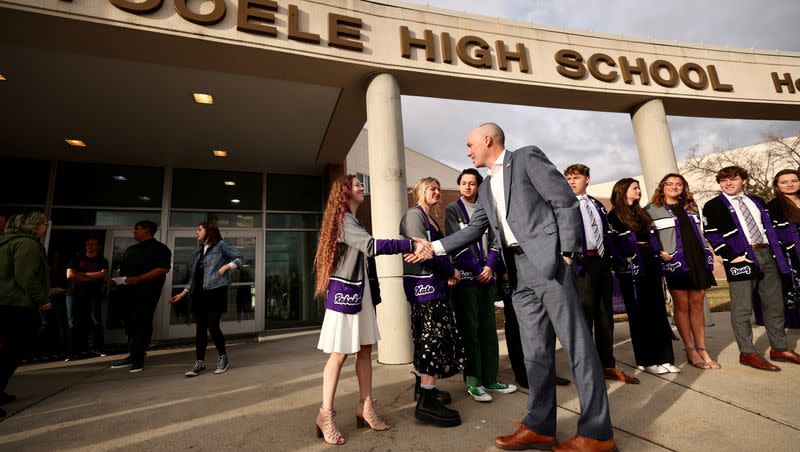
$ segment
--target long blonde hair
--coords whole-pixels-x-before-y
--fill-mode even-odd
[[[332,184],[323,215],[318,244],[314,263],[316,279],[314,296],[323,298],[327,292],[328,280],[338,261],[339,255],[338,241],[343,227],[345,213],[349,211],[349,203],[353,196],[352,186],[355,175],[346,175],[335,180]]]

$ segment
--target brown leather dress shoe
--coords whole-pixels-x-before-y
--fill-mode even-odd
[[[777,351],[771,348],[770,353],[770,359],[774,361],[779,361],[788,362],[800,365],[800,355],[794,351],[790,350],[782,351]]]
[[[519,422],[519,428],[511,435],[495,437],[495,446],[500,449],[507,450],[527,450],[531,449],[540,450],[551,450],[552,446],[557,444],[556,437],[541,435],[529,429]]]
[[[574,437],[553,447],[551,451],[556,452],[614,452],[618,450],[614,439],[613,438],[606,440],[599,440],[581,436],[576,434]]]
[[[771,371],[780,371],[781,369],[777,366],[770,363],[759,354],[746,354],[740,353],[739,360],[740,364],[749,366],[760,370]]]
[[[630,384],[639,384],[640,380],[636,377],[630,376],[625,374],[621,368],[615,367],[613,368],[605,368],[604,371],[605,379],[611,380],[620,381]]]

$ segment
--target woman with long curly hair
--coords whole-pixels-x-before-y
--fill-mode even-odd
[[[793,169],[785,169],[778,172],[773,178],[772,185],[775,198],[767,204],[778,239],[785,253],[789,258],[793,270],[791,274],[783,278],[783,290],[785,301],[785,328],[800,328],[800,282],[797,276],[800,271],[800,234],[799,230],[800,220],[800,172]],[[762,311],[759,306],[758,311]]]
[[[411,325],[414,348],[413,367],[420,375],[420,390],[414,417],[421,422],[430,422],[441,427],[451,427],[459,425],[461,421],[459,413],[443,405],[452,399],[447,394],[436,390],[436,380],[457,374],[463,369],[464,348],[456,325],[455,316],[444,289],[445,285],[454,286],[460,279],[460,273],[445,256],[437,256],[421,264],[405,262],[403,273],[403,280],[406,296],[411,306]],[[433,208],[439,204],[441,195],[439,181],[431,177],[419,179],[412,191],[416,204],[406,212],[400,224],[400,233],[406,237],[434,241],[443,238],[442,229],[430,215]]]
[[[316,280],[315,297],[325,299],[325,315],[317,347],[330,355],[323,372],[323,401],[316,419],[317,435],[330,444],[340,445],[346,442],[335,422],[334,399],[342,367],[349,354],[356,353],[356,368],[360,397],[356,410],[357,427],[367,426],[378,431],[388,430],[389,426],[375,413],[375,401],[372,395],[372,377],[371,358],[372,346],[380,339],[375,308],[380,299],[374,256],[415,252],[417,260],[422,253],[422,244],[409,239],[389,240],[373,239],[356,217],[356,211],[364,200],[364,186],[354,175],[348,175],[333,181],[325,209],[315,259]]]
[[[700,219],[697,206],[685,178],[678,173],[671,173],[664,176],[657,187],[649,205],[645,209],[653,220],[661,246],[659,252],[666,281],[674,302],[675,310],[674,315],[677,328],[685,347],[687,359],[693,366],[702,369],[717,369],[721,366],[711,358],[706,349],[704,334],[705,329],[704,306],[705,291],[715,283],[713,275],[713,257],[706,245],[700,230]]]
[[[619,278],[621,291],[626,309],[636,363],[640,369],[652,374],[679,373],[680,369],[674,365],[674,356],[671,343],[672,335],[667,317],[664,295],[662,287],[662,270],[658,253],[659,246],[652,228],[652,219],[639,204],[641,193],[638,182],[630,177],[619,181],[613,186],[611,199],[612,209],[608,214],[608,221],[612,238],[612,263]]]

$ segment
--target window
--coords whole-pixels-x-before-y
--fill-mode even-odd
[[[160,208],[162,204],[164,168],[152,167],[96,164],[73,162],[59,162],[55,186],[54,204],[64,206],[99,206],[144,207]]]
[[[306,211],[317,212],[322,211],[322,185],[320,176],[267,174],[267,210],[276,211]]]
[[[24,204],[45,205],[49,186],[50,161],[1,158],[0,163],[2,170],[2,177],[0,177],[0,203],[7,204]]]
[[[172,190],[172,208],[183,209],[222,210],[262,210],[262,173],[256,173],[185,169],[175,169],[173,173]]]

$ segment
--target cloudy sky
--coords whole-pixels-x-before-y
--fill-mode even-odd
[[[624,0],[589,1],[567,0],[404,0],[408,3],[419,3],[441,8],[571,29],[631,36],[737,47],[800,52],[800,4],[795,0],[672,0],[668,2]],[[465,135],[478,123],[490,120],[499,123],[506,131],[508,148],[513,149],[530,144],[539,145],[559,168],[579,161],[592,167],[593,182],[597,183],[642,174],[629,115],[624,114],[566,110],[446,100],[403,96],[403,120],[406,146],[457,168],[469,167],[470,163],[465,154]],[[744,146],[761,142],[764,132],[772,131],[782,136],[800,135],[800,121],[765,121],[679,117],[669,115],[668,120],[675,150],[680,161],[692,146],[698,145],[702,151]]]

